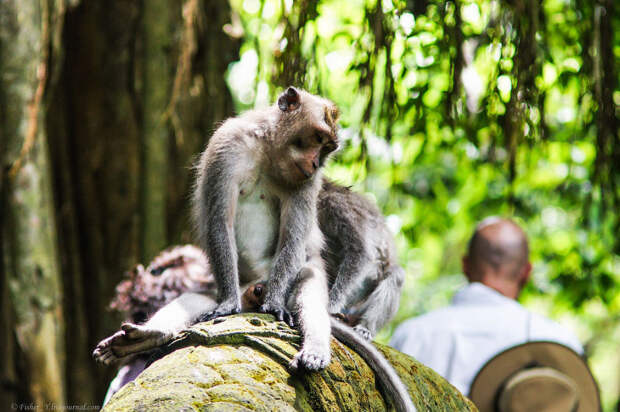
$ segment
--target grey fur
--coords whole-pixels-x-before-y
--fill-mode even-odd
[[[326,244],[322,252],[329,279],[329,313],[344,313],[357,320],[354,328],[364,337],[371,338],[392,318],[398,308],[402,285],[404,280],[404,270],[399,266],[392,235],[385,223],[383,215],[370,201],[363,196],[344,187],[325,181],[319,197],[318,215],[320,228],[326,238]]]
[[[331,317],[331,334],[357,351],[378,376],[378,380],[399,412],[416,411],[406,388],[392,366],[385,358],[368,340],[391,319],[398,307],[405,272],[398,264],[393,238],[380,211],[365,197],[346,188],[324,180],[319,196],[318,211],[319,226],[326,241],[321,253],[326,265],[329,281],[329,312],[338,316],[343,311],[349,326]],[[262,300],[262,289],[255,290],[256,284],[249,287],[244,294],[245,311],[255,310]]]

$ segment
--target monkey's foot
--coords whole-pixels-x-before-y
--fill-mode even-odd
[[[259,312],[271,314],[275,317],[277,321],[282,321],[286,323],[291,327],[295,327],[295,324],[293,316],[287,308],[282,305],[264,304],[259,307]]]
[[[353,327],[353,328],[357,334],[358,334],[362,337],[367,340],[372,340],[372,334],[370,330],[363,326],[359,324]]]
[[[201,315],[197,318],[196,323],[205,322],[217,318],[234,314],[241,313],[241,307],[240,303],[233,303],[221,302],[215,310],[205,313]]]
[[[99,343],[93,352],[93,356],[95,360],[106,365],[116,362],[124,360],[133,355],[148,351],[169,342],[173,336],[172,332],[163,331],[150,328],[145,325],[138,325],[130,323],[123,323],[119,331]]]
[[[298,352],[288,366],[293,370],[305,369],[311,371],[315,371],[323,369],[329,365],[331,358],[331,354],[328,346],[327,350],[315,348],[303,348]]]

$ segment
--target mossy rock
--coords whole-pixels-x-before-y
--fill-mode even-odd
[[[181,333],[177,339],[161,351],[161,358],[152,363],[138,378],[121,389],[105,406],[104,411],[273,411],[377,411],[394,410],[390,400],[383,395],[375,380],[375,375],[358,354],[332,338],[332,361],[328,368],[320,372],[291,373],[286,367],[299,348],[301,339],[298,332],[264,314],[241,314],[199,324]],[[386,346],[375,344],[393,365],[409,389],[413,401],[419,411],[476,411],[475,406],[443,378],[414,359]]]

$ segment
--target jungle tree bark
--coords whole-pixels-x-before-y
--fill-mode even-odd
[[[240,39],[231,37],[223,32],[223,27],[231,21],[231,11],[228,0],[185,0],[174,15],[183,20],[177,24],[182,28],[176,54],[177,58],[174,62],[174,79],[165,118],[171,131],[168,147],[167,208],[167,232],[170,242],[189,242],[193,240],[189,226],[189,200],[193,179],[190,168],[215,128],[215,124],[234,114],[233,102],[225,81],[225,75],[230,64],[239,59]]]
[[[109,2],[84,2],[67,13],[63,37],[66,52],[56,88],[52,92],[52,104],[48,121],[55,181],[56,215],[59,223],[61,260],[65,281],[64,292],[66,297],[64,308],[67,321],[67,341],[72,342],[71,367],[67,369],[67,394],[70,401],[78,404],[97,401],[109,378],[110,371],[104,372],[93,363],[90,353],[99,338],[118,325],[118,321],[106,315],[105,309],[116,283],[124,270],[139,260],[140,186],[140,100],[135,93],[133,68],[136,60],[136,41],[141,5],[136,2],[113,1]]]
[[[43,125],[47,115],[48,101],[46,91],[51,85],[52,74],[59,49],[58,39],[66,6],[63,1],[20,2],[16,0],[0,1],[0,148],[0,253],[2,260],[0,265],[2,305],[2,340],[0,348],[2,358],[2,390],[0,394],[0,404],[2,408],[19,401],[32,402],[41,407],[46,404],[63,405],[65,401],[64,378],[65,356],[64,327],[61,302],[62,298],[51,182],[47,132]]]
[[[172,41],[169,19],[169,0],[150,0],[144,9],[141,24],[144,41],[144,59],[142,96],[144,104],[143,117],[143,137],[142,154],[143,160],[141,212],[142,218],[142,256],[149,258],[154,256],[166,246],[167,239],[166,230],[166,179],[168,171],[167,156],[168,130],[165,123],[164,115],[169,98],[170,78],[168,64],[169,46]]]

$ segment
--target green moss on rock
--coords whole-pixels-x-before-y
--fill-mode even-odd
[[[160,353],[161,358],[150,365],[135,381],[122,388],[105,407],[103,411],[131,411],[135,410],[156,411],[344,411],[382,411],[394,409],[389,399],[385,398],[378,386],[374,374],[358,354],[336,340],[332,340],[332,361],[328,368],[320,372],[290,374],[287,365],[298,350],[301,339],[298,332],[264,314],[242,314],[196,325],[184,332]],[[414,359],[391,348],[376,344],[393,365],[410,390],[413,401],[419,411],[475,411],[473,404],[440,376]]]

